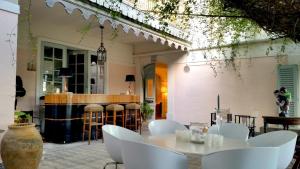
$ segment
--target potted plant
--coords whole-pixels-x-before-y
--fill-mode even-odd
[[[27,114],[24,112],[20,111],[16,111],[15,114],[14,119],[15,123],[30,123],[28,122],[32,121],[32,117],[28,114]]]
[[[3,163],[5,169],[37,169],[42,156],[43,148],[43,142],[41,136],[35,127],[35,124],[27,122],[31,121],[31,116],[23,112],[15,112],[15,123],[8,126],[8,130],[4,135],[1,144],[1,156]]]
[[[154,111],[149,104],[150,103],[143,102],[145,103],[142,103],[141,109],[143,121],[145,121],[149,120],[152,116],[154,112]]]

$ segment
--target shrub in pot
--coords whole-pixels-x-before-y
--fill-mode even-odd
[[[9,126],[7,131],[3,137],[1,144],[1,156],[3,163],[5,169],[37,169],[39,165],[42,156],[43,146],[43,142],[41,137],[39,133],[35,128],[35,124],[27,123],[18,123]]]
[[[15,114],[14,119],[15,123],[30,123],[28,122],[32,121],[32,117],[28,114],[27,114],[24,112],[20,111],[16,111]]]
[[[154,111],[149,104],[150,103],[145,103],[147,102],[143,103],[142,104],[141,109],[143,121],[146,121],[150,119],[153,115]]]

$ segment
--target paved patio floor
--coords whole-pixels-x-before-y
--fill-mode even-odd
[[[86,142],[73,143],[73,144],[60,145],[49,143],[44,144],[44,151],[43,158],[40,165],[39,169],[102,169],[106,162],[112,161],[106,151],[104,145],[101,140],[99,141],[92,141],[90,145]],[[113,168],[115,167],[107,167],[107,169]],[[120,169],[124,169],[121,165]]]

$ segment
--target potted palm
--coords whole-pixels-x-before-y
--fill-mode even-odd
[[[143,131],[147,131],[148,129],[148,125],[149,121],[147,120],[151,119],[152,115],[153,115],[154,111],[149,104],[149,103],[144,102],[144,103],[141,104],[141,114],[143,122],[141,123],[143,123],[142,126],[143,126],[142,129]]]
[[[144,120],[145,122],[149,120],[153,115],[154,111],[149,104],[150,103],[143,102],[141,108],[143,122]]]

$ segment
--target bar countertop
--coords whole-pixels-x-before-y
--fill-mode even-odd
[[[120,103],[118,104],[124,103],[128,103],[132,102],[139,103],[141,98],[137,95],[117,95],[97,94],[81,94],[65,93],[61,93],[59,94],[49,94],[45,96],[45,104],[92,104],[92,103],[99,104],[103,104]]]

